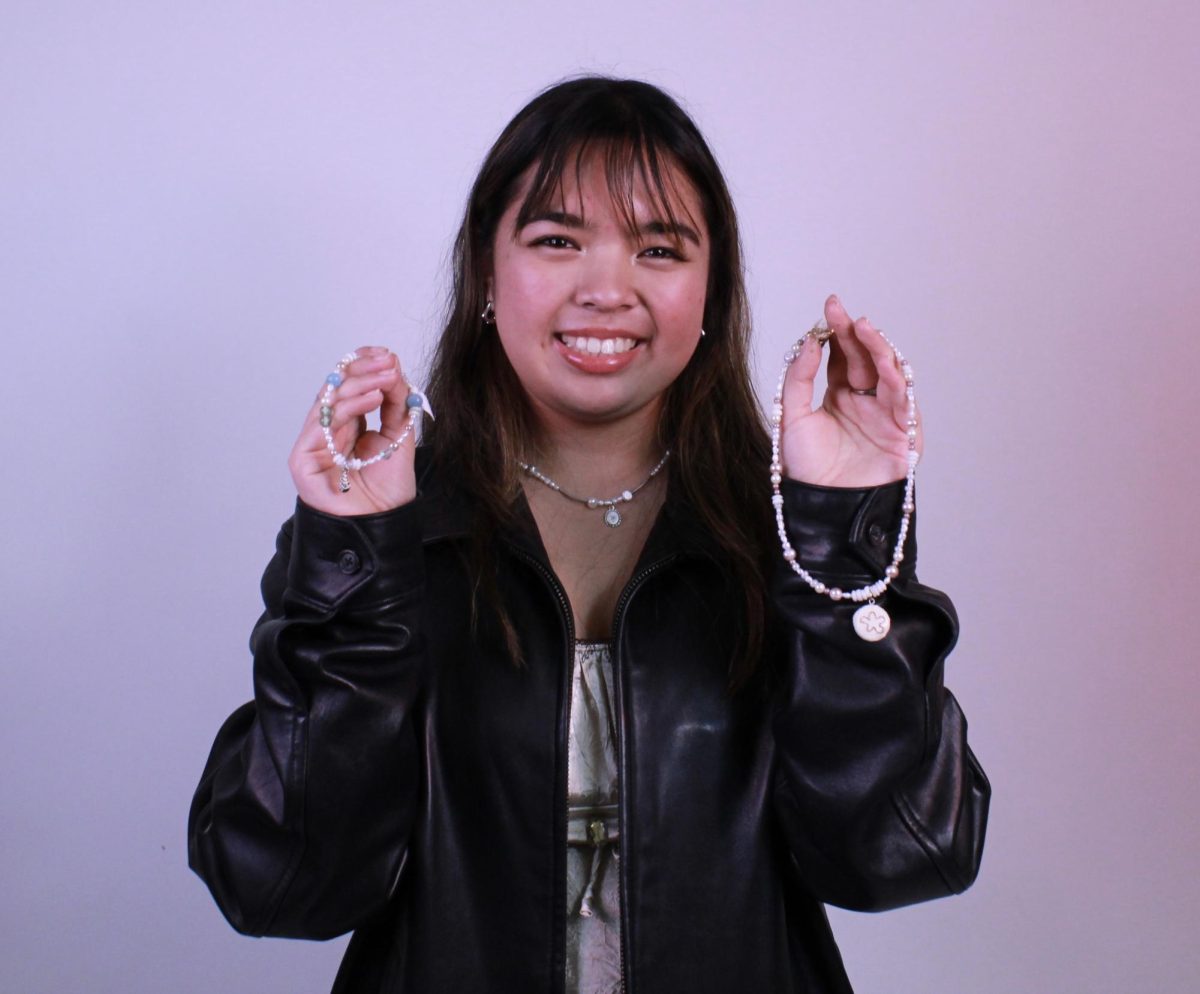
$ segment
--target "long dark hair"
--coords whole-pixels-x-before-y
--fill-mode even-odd
[[[590,76],[559,83],[539,94],[512,119],[488,153],[472,189],[453,250],[453,278],[445,328],[433,360],[428,393],[438,416],[427,435],[438,471],[474,498],[479,510],[469,561],[475,580],[477,617],[479,591],[498,613],[514,662],[521,663],[520,645],[495,584],[494,534],[510,520],[520,484],[516,462],[532,451],[537,432],[522,387],[492,327],[482,322],[489,259],[497,226],[527,169],[536,168],[518,216],[518,225],[551,202],[567,169],[578,169],[588,149],[601,151],[614,204],[631,223],[633,180],[637,178],[671,222],[676,221],[666,167],[675,166],[695,187],[710,237],[709,276],[703,323],[707,334],[667,394],[658,425],[659,442],[674,452],[669,464],[669,501],[686,501],[713,539],[735,598],[740,597],[738,651],[730,667],[730,688],[741,686],[756,667],[765,638],[764,554],[774,529],[769,504],[762,492],[771,449],[751,383],[748,353],[750,322],[735,209],[719,166],[695,124],[670,95],[646,82]]]

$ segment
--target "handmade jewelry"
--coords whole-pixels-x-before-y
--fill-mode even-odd
[[[783,418],[783,397],[785,380],[789,369],[810,337],[815,337],[820,348],[834,332],[818,321],[786,354],[773,401],[771,420],[772,454],[770,476],[777,527],[784,558],[792,570],[816,592],[836,601],[848,600],[863,604],[853,614],[853,628],[860,638],[872,642],[882,640],[890,630],[891,620],[886,610],[876,603],[900,572],[900,564],[904,557],[903,551],[915,505],[914,492],[916,467],[920,457],[917,448],[918,426],[912,368],[892,342],[882,332],[878,332],[892,350],[904,378],[907,403],[906,429],[908,446],[906,480],[899,531],[891,561],[880,580],[858,589],[848,590],[829,586],[814,577],[797,562],[797,556],[788,539],[783,514],[784,499],[780,487],[783,478],[780,449]],[[869,395],[860,390],[851,390],[857,395]]]
[[[633,489],[624,491],[616,497],[604,499],[598,498],[582,498],[568,493],[555,481],[542,472],[535,466],[517,460],[517,465],[527,474],[567,499],[594,509],[605,508],[603,519],[605,524],[611,528],[617,528],[622,522],[622,516],[617,508],[618,504],[629,502],[656,477],[665,465],[671,453],[668,449],[643,482]]]
[[[349,352],[340,359],[332,372],[327,375],[319,413],[319,421],[324,438],[333,463],[341,468],[339,491],[344,494],[350,490],[350,470],[357,471],[391,457],[404,441],[418,428],[422,415],[427,414],[433,416],[428,400],[422,391],[406,380],[409,391],[406,400],[408,419],[400,435],[379,452],[365,460],[352,455],[353,448],[344,454],[338,450],[331,430],[334,394],[343,381],[346,368],[360,356],[355,352]]]

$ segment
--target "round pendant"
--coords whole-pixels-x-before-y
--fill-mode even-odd
[[[604,521],[607,526],[614,528],[620,525],[622,520],[620,513],[615,507],[609,507],[604,514]]]
[[[875,603],[868,603],[858,608],[853,615],[853,624],[856,634],[865,641],[874,642],[883,639],[889,632],[891,623],[890,617],[886,611]]]

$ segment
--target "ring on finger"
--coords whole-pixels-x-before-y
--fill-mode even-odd
[[[877,387],[872,387],[863,389],[851,387],[849,389],[851,395],[873,397],[877,395]]]

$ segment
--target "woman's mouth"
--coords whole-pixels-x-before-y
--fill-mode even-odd
[[[568,333],[557,333],[554,337],[556,349],[565,361],[580,372],[604,374],[617,372],[630,364],[640,352],[641,340],[631,337],[617,336],[599,337],[591,335]]]
[[[600,338],[588,336],[560,333],[556,337],[571,351],[590,356],[604,355],[615,355],[625,353],[633,349],[638,343],[636,339],[621,337]]]

